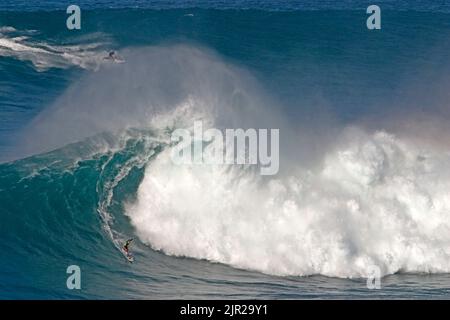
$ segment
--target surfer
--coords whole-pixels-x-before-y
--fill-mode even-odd
[[[132,238],[130,239],[128,239],[125,243],[123,247],[124,252],[128,255],[130,254],[129,251],[129,247],[131,243],[134,239]]]
[[[124,62],[123,58],[122,58],[118,55],[117,55],[116,51],[110,51],[107,56],[102,59],[107,60],[117,63],[122,63]]]
[[[109,52],[107,57],[104,57],[105,60],[114,60],[116,59],[116,55],[115,51],[111,51]]]

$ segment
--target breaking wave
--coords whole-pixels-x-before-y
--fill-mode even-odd
[[[126,64],[85,77],[36,120],[27,133],[38,141],[47,141],[52,148],[78,141],[48,154],[2,165],[0,169],[3,173],[0,194],[14,185],[18,188],[41,188],[53,191],[69,175],[82,181],[81,176],[90,171],[91,184],[63,195],[70,198],[64,211],[71,212],[73,199],[91,199],[84,210],[97,212],[108,237],[118,249],[123,240],[135,232],[144,245],[169,255],[196,258],[275,275],[309,275],[318,274],[336,277],[365,277],[372,265],[379,266],[385,275],[400,272],[418,272],[435,273],[450,272],[450,197],[450,154],[447,147],[438,143],[430,144],[415,137],[357,126],[345,126],[334,130],[333,140],[327,139],[312,161],[304,161],[287,155],[289,150],[300,149],[306,153],[324,139],[311,135],[301,144],[285,120],[281,120],[276,108],[268,108],[269,103],[255,79],[246,72],[225,62],[209,51],[189,46],[166,46],[125,51]],[[280,139],[284,141],[280,150],[282,171],[276,176],[262,177],[251,166],[175,165],[170,158],[171,149],[170,132],[177,128],[187,128],[200,118],[210,127],[251,126],[269,127],[271,123],[280,129]],[[28,172],[20,176],[20,180],[11,180],[11,172]],[[44,168],[30,170],[44,162]],[[63,158],[73,159],[64,164]]]

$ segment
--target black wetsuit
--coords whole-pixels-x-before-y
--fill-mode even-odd
[[[133,240],[134,239],[131,239],[127,240],[123,247],[123,248],[127,254],[129,252],[129,248],[128,248],[131,243]]]

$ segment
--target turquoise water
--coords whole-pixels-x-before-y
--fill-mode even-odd
[[[66,30],[65,1],[41,1],[35,5],[25,1],[3,1],[0,5],[0,222],[0,299],[131,298],[274,298],[448,298],[450,285],[450,230],[449,205],[445,193],[450,183],[448,171],[449,156],[447,143],[450,30],[450,3],[382,1],[382,30],[367,31],[364,1],[323,2],[303,1],[232,2],[202,1],[150,2],[98,1],[96,5],[81,1],[82,30]],[[281,128],[280,175],[261,181],[246,172],[172,168],[164,156],[171,150],[170,132],[201,117],[221,128],[236,127]],[[382,290],[368,290],[363,272],[373,263],[381,267]],[[66,268],[74,263],[82,269],[82,290],[68,290]],[[128,237],[137,238],[133,250],[136,262],[130,265],[117,248]],[[110,65],[102,58],[111,50],[116,50],[126,63]]]

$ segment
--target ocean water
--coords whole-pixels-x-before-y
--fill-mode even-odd
[[[111,1],[78,1],[82,11],[82,30],[67,30],[65,10],[70,1],[34,1],[0,1],[0,242],[0,299],[221,299],[450,298],[450,104],[450,1],[377,1],[382,11],[382,29],[369,31],[366,27],[368,1]],[[174,147],[169,135],[177,128],[190,128],[196,119],[214,128],[280,128],[280,170],[276,176],[261,176],[251,167],[172,164],[169,156]],[[69,265],[80,266],[82,290],[69,290],[66,285]],[[132,250],[136,261],[131,265],[120,251],[121,244],[128,238],[135,238]],[[369,289],[366,282],[374,265],[381,271],[381,289]],[[116,64],[103,59],[113,49],[125,62]]]

